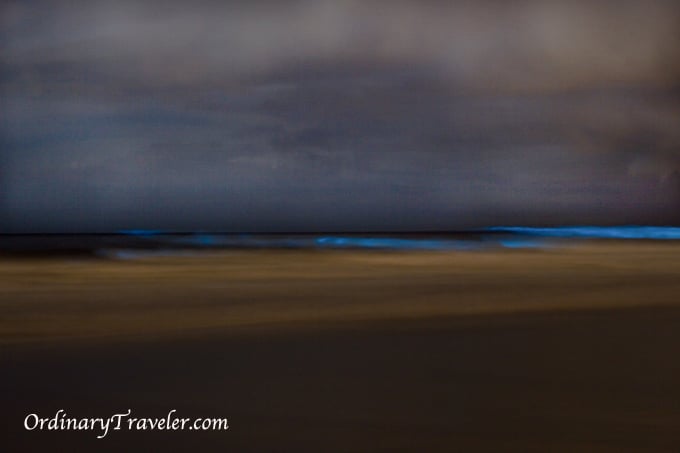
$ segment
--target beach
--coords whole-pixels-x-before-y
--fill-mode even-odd
[[[313,250],[233,250],[172,256],[147,255],[128,259],[104,259],[85,256],[7,257],[0,260],[0,366],[3,371],[2,434],[14,451],[29,451],[47,446],[75,445],[113,451],[125,448],[181,450],[191,445],[206,451],[675,451],[680,444],[680,329],[680,243],[585,241],[554,248],[465,251]],[[190,417],[228,417],[229,429],[223,432],[116,431],[99,440],[93,432],[25,430],[22,423],[30,412],[53,416],[59,408],[81,416],[104,416],[123,411],[160,417],[173,410]]]

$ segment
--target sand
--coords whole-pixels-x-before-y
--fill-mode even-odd
[[[596,242],[549,250],[450,252],[270,251],[230,251],[192,257],[160,257],[123,261],[67,257],[0,259],[0,366],[3,374],[2,431],[13,452],[50,446],[71,450],[82,448],[245,451],[677,451],[680,442],[680,244]],[[79,416],[107,416],[131,408],[135,413],[162,418],[171,408],[188,417],[229,417],[230,429],[225,432],[114,432],[101,441],[88,432],[28,432],[21,428],[25,415],[35,412],[51,417],[59,407]]]

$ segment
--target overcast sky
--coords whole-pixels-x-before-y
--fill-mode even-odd
[[[680,224],[680,4],[675,0],[535,0],[499,1],[378,0],[108,1],[2,1],[0,15],[0,232],[81,232],[141,228],[179,230],[272,231],[461,229],[496,224]]]

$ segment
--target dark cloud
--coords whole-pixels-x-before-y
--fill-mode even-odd
[[[0,91],[2,155],[0,159],[0,228],[9,231],[139,228],[255,230],[328,229],[447,229],[495,223],[671,223],[679,221],[680,121],[680,10],[674,1],[581,1],[443,2],[330,0],[267,2],[12,2],[3,4]]]

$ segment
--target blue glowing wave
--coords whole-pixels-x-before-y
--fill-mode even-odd
[[[506,249],[549,249],[562,246],[570,240],[601,239],[630,240],[680,240],[680,227],[632,226],[603,227],[593,226],[537,227],[512,226],[498,226],[460,234],[423,236],[419,237],[372,235],[316,235],[312,234],[294,235],[209,234],[203,233],[176,234],[151,230],[126,230],[119,233],[137,238],[130,242],[125,240],[117,245],[108,243],[102,255],[119,259],[132,259],[170,255],[193,256],[197,253],[235,249],[352,249],[408,251],[464,251]]]
[[[517,234],[533,236],[564,238],[582,238],[605,239],[639,239],[662,240],[680,240],[680,227],[636,226],[624,226],[610,227],[588,226],[558,227],[520,227],[500,226],[487,228],[485,231]]]
[[[354,248],[377,249],[421,250],[469,250],[479,248],[479,245],[469,241],[442,240],[426,239],[412,239],[385,237],[362,237],[340,236],[325,236],[316,238],[315,242],[318,247],[329,248]]]

